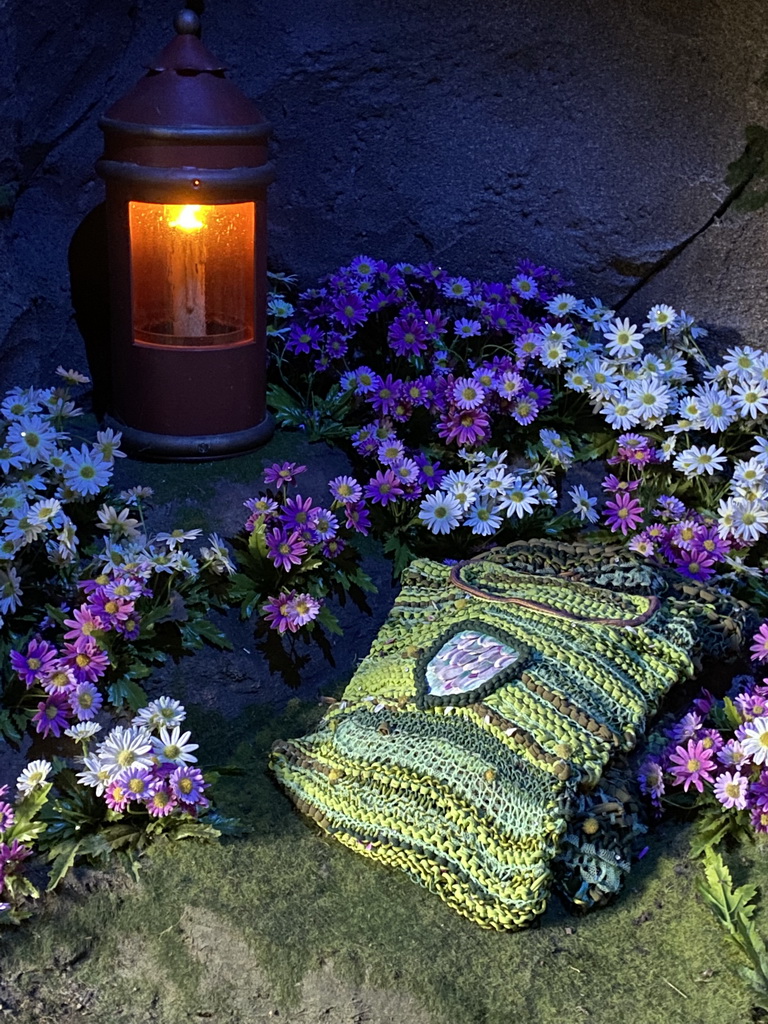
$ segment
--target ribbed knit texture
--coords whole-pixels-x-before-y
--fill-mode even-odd
[[[613,752],[630,750],[660,699],[675,682],[693,673],[692,655],[708,620],[713,626],[712,636],[726,647],[739,639],[723,635],[723,598],[694,587],[666,595],[668,580],[620,551],[543,542],[513,544],[452,568],[426,560],[415,561],[404,574],[402,593],[343,695],[308,737],[276,744],[270,762],[279,782],[302,811],[352,850],[403,870],[481,926],[504,929],[522,926],[546,909],[551,863],[564,833],[576,787],[595,786]]]

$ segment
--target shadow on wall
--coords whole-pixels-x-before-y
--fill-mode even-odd
[[[106,205],[101,203],[86,215],[73,235],[68,251],[68,264],[72,305],[77,325],[85,344],[86,354],[93,386],[93,410],[100,419],[110,405],[110,321]]]

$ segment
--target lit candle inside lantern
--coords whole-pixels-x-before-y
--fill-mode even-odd
[[[170,283],[173,300],[173,336],[187,338],[206,338],[205,262],[205,222],[201,214],[201,205],[188,205],[178,206],[170,205],[166,207],[169,227],[180,229],[172,234],[172,246],[170,256]]]

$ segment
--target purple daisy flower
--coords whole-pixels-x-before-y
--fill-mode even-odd
[[[329,489],[334,499],[343,504],[349,504],[358,502],[362,497],[362,488],[356,480],[350,476],[339,476],[328,482]]]
[[[749,797],[751,802],[756,806],[762,810],[768,811],[768,776],[765,771],[762,771],[759,777],[749,785]]]
[[[601,485],[604,490],[611,493],[625,492],[630,493],[636,490],[640,484],[640,480],[631,480],[623,481],[613,474],[609,474],[603,480]]]
[[[647,758],[641,766],[638,775],[638,781],[641,791],[651,798],[652,803],[658,808],[661,804],[661,798],[665,791],[665,786],[662,767],[654,758]]]
[[[716,526],[706,526],[705,524],[698,538],[697,544],[700,549],[707,552],[715,561],[719,561],[726,557],[731,551],[731,544],[725,539],[720,536]]]
[[[351,327],[364,324],[368,316],[368,309],[365,301],[358,295],[354,293],[349,293],[337,297],[333,302],[333,309],[332,316],[339,321],[346,327]]]
[[[160,781],[156,781],[152,783],[149,795],[145,801],[145,805],[149,814],[154,817],[164,817],[170,814],[177,805],[177,800],[169,785]]]
[[[307,546],[300,538],[297,532],[289,532],[280,528],[274,528],[266,534],[267,556],[277,567],[289,571],[293,565],[299,565],[307,550]]]
[[[73,689],[76,684],[76,680],[71,667],[61,660],[58,660],[50,667],[48,672],[40,679],[40,684],[45,691],[50,694],[64,694],[68,696],[69,692]]]
[[[763,662],[768,660],[768,622],[763,622],[752,638],[752,642],[750,647],[751,657],[752,661]]]
[[[197,768],[188,766],[183,766],[177,768],[170,776],[168,782],[172,792],[179,801],[189,804],[201,803],[205,799],[203,794],[207,786],[201,771]]]
[[[134,602],[110,596],[102,589],[91,595],[90,600],[91,607],[95,616],[104,624],[104,629],[112,629],[117,621],[129,619],[134,613]]]
[[[702,581],[707,579],[715,574],[714,559],[704,551],[694,550],[684,551],[676,558],[676,566],[681,573],[691,579]]]
[[[36,731],[46,737],[50,734],[58,738],[64,728],[69,725],[68,713],[70,709],[67,694],[54,693],[49,695],[46,700],[38,704],[38,709],[31,720],[35,723]]]
[[[451,415],[442,416],[437,428],[437,433],[448,443],[455,441],[461,446],[477,444],[486,439],[490,422],[487,414],[481,407],[472,409],[463,409]]]
[[[126,801],[144,801],[151,795],[153,776],[152,772],[143,766],[134,766],[122,772],[119,777],[119,781],[126,795]]]
[[[298,475],[306,471],[307,467],[298,465],[292,462],[285,462],[281,463],[275,463],[265,469],[263,477],[265,484],[270,484],[275,483],[281,486],[293,483]]]
[[[58,657],[58,651],[46,641],[35,638],[28,644],[25,655],[13,649],[10,654],[11,666],[28,688],[40,680],[51,668]]]
[[[331,538],[323,544],[322,551],[323,556],[331,560],[337,557],[345,548],[345,542],[338,537]]]
[[[509,411],[512,417],[521,425],[529,425],[537,417],[539,410],[537,403],[528,395],[524,395],[513,403]]]
[[[331,512],[325,509],[320,509],[317,513],[314,525],[314,532],[317,540],[326,541],[334,537],[338,531],[339,525],[337,517]]]
[[[662,495],[657,498],[657,510],[656,515],[662,518],[669,518],[680,519],[687,511],[685,504],[679,499],[672,496]]]
[[[391,325],[388,334],[388,339],[390,347],[398,357],[407,357],[413,355],[417,356],[428,348],[425,339],[426,333],[422,324],[412,315],[398,317]]]
[[[379,414],[386,416],[396,408],[401,396],[402,386],[402,382],[393,378],[391,372],[382,380],[380,377],[378,385],[370,397],[370,402],[373,407]]]
[[[278,633],[282,633],[289,629],[290,623],[287,610],[292,595],[282,593],[276,597],[274,596],[269,596],[266,602],[262,607],[262,611],[267,622],[270,628],[277,630]]]
[[[115,624],[115,631],[129,640],[134,640],[140,635],[140,626],[141,620],[135,610],[132,615],[125,619],[118,620]]]
[[[285,502],[279,517],[287,530],[299,530],[308,526],[313,526],[314,512],[312,497],[303,498],[299,493],[294,497],[289,497]]]
[[[15,818],[15,812],[13,806],[6,802],[0,801],[0,833],[4,833],[6,831],[14,824]]]
[[[605,505],[605,521],[613,533],[620,529],[625,537],[629,530],[634,530],[642,521],[642,514],[644,510],[637,499],[632,498],[629,493],[618,493],[614,500],[607,501]]]
[[[448,326],[448,320],[439,309],[434,311],[430,309],[423,310],[424,320],[424,327],[427,335],[432,338],[438,338],[445,334]]]
[[[101,650],[92,639],[82,639],[74,643],[65,643],[62,659],[72,669],[76,682],[94,682],[103,676],[109,666],[109,658],[105,651]]]
[[[726,809],[743,810],[747,805],[747,795],[748,781],[746,777],[737,772],[724,771],[715,781],[713,791],[716,798]]]
[[[671,740],[677,743],[696,737],[702,728],[702,720],[700,715],[695,712],[689,712],[669,729],[666,734]]]
[[[419,482],[430,489],[434,489],[438,488],[446,474],[446,470],[442,469],[439,462],[431,459],[423,453],[417,453],[414,460],[417,464],[419,468]]]
[[[397,477],[389,468],[377,473],[364,488],[364,495],[374,503],[380,504],[384,507],[404,494],[403,490]]]
[[[124,811],[129,800],[130,796],[125,784],[121,778],[110,781],[107,785],[104,794],[105,801],[110,809],[118,813]]]
[[[369,511],[363,502],[359,502],[345,505],[344,509],[347,526],[363,536],[367,536],[369,532],[371,524]]]
[[[676,785],[682,784],[685,792],[692,785],[701,793],[704,787],[704,782],[714,782],[712,773],[715,769],[712,751],[705,748],[701,740],[690,739],[685,747],[679,745],[669,758],[673,766],[670,770]]]
[[[314,620],[319,615],[322,603],[308,594],[294,594],[289,601],[287,607],[287,615],[289,622],[289,627],[294,631]]]
[[[311,326],[307,327],[294,323],[292,326],[286,341],[286,351],[296,354],[308,354],[310,351],[318,349],[323,337],[323,331],[317,326]]]
[[[90,721],[97,715],[103,705],[103,697],[99,691],[92,682],[80,681],[74,689],[69,692],[68,697],[70,707],[80,721]]]

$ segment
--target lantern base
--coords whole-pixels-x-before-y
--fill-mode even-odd
[[[273,436],[276,426],[274,417],[269,412],[257,426],[240,431],[214,435],[181,436],[151,433],[126,425],[108,414],[104,418],[104,425],[122,433],[122,446],[133,458],[149,461],[208,461],[240,455],[262,446]]]

